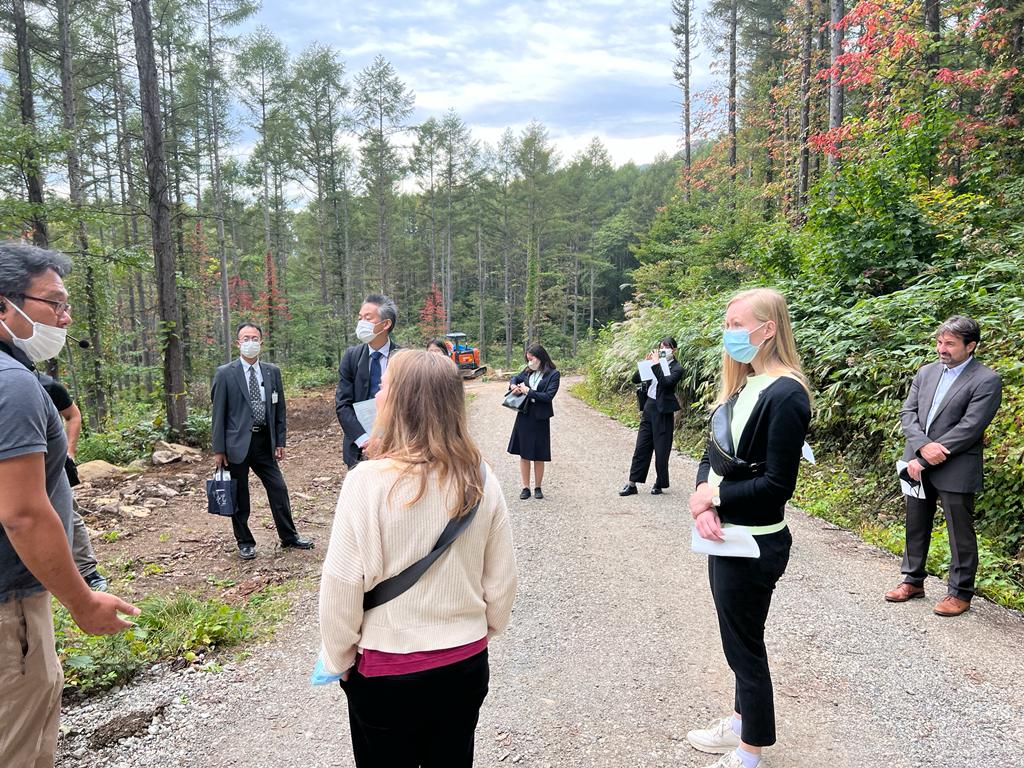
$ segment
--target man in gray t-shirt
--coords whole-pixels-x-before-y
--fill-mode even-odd
[[[10,348],[0,341],[0,425],[0,461],[33,453],[43,453],[46,490],[51,504],[58,515],[70,541],[72,518],[72,494],[64,468],[67,451],[67,442],[59,413],[35,376],[9,353]],[[4,529],[0,526],[0,603],[45,591],[44,587],[20,559]]]
[[[62,278],[70,269],[70,260],[59,254],[31,246],[0,243],[0,766],[53,766],[55,755],[63,679],[60,663],[56,655],[50,593],[66,606],[81,630],[93,634],[113,634],[131,625],[116,614],[138,615],[138,609],[113,595],[92,591],[77,572],[70,550],[72,498],[64,468],[67,444],[60,418],[50,398],[22,361],[40,362],[56,357],[63,347],[71,312]]]

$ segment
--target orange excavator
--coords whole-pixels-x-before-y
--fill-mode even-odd
[[[465,341],[467,334],[459,332],[452,332],[445,335],[449,356],[457,365],[463,378],[470,379],[479,377],[486,373],[487,367],[480,364],[480,348],[469,346]]]

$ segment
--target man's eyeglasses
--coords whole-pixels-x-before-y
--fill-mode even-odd
[[[12,294],[12,297],[18,297],[48,304],[52,307],[58,317],[64,314],[70,314],[72,306],[66,302],[53,300],[24,294]]]

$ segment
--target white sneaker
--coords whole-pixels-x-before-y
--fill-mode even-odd
[[[723,755],[717,762],[705,768],[744,768],[744,765],[740,757],[737,755],[735,749]],[[762,757],[756,768],[769,768],[767,761]]]
[[[740,737],[731,729],[731,717],[726,717],[709,724],[708,728],[689,731],[687,735],[688,742],[696,749],[703,752],[715,754],[724,754],[732,751],[740,745]]]

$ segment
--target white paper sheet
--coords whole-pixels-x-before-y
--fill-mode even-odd
[[[353,409],[360,424],[368,435],[372,430],[377,413],[377,408],[375,399],[370,399],[353,403]]]
[[[660,366],[664,376],[668,377],[670,374],[669,364],[667,359],[662,358],[660,361]]]
[[[816,460],[814,455],[813,450],[809,444],[805,441],[803,444],[801,451],[802,453],[802,457],[812,465],[816,464]]]
[[[900,475],[908,466],[908,462],[900,460],[896,460],[896,472],[899,479],[903,495],[913,498],[922,499],[926,499],[923,483],[916,484],[910,483],[903,479]]]
[[[694,525],[691,536],[691,550],[696,553],[728,557],[735,557],[758,558],[760,554],[760,549],[752,534],[743,526],[731,526],[723,527],[724,541],[720,542],[702,538]]]
[[[655,378],[652,370],[653,366],[653,362],[648,360],[643,360],[638,362],[637,366],[641,381],[650,381]]]

